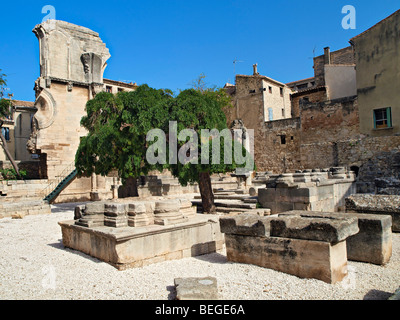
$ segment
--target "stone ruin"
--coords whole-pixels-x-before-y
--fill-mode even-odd
[[[62,230],[62,240],[65,247],[75,249],[109,263],[120,270],[130,267],[138,267],[149,264],[162,261],[206,254],[222,250],[224,241],[218,225],[218,218],[210,215],[205,216],[196,214],[196,209],[188,199],[173,199],[160,201],[126,202],[108,201],[93,202],[75,207],[74,220],[70,221],[58,222]]]
[[[356,193],[356,180],[355,173],[343,167],[333,167],[335,168],[323,169],[303,170],[302,172],[278,174],[264,173],[258,173],[253,182],[253,187],[249,189],[250,195],[254,195],[258,194],[258,201],[263,208],[269,208],[272,214],[293,210],[324,211],[332,212],[345,210],[345,198]]]
[[[290,211],[264,218],[254,214],[246,214],[230,217],[221,217],[220,222],[221,230],[225,235],[225,241],[228,261],[253,264],[298,276],[302,278],[315,278],[331,284],[341,281],[347,274],[347,259],[383,265],[389,261],[392,251],[391,216],[350,213],[334,213],[303,211]]]
[[[234,212],[240,208],[230,208],[229,214],[224,216],[196,214],[196,198],[132,201],[120,202],[123,200],[93,202],[76,207],[74,221],[59,222],[62,229],[64,246],[81,251],[111,264],[120,270],[130,267],[136,267],[172,259],[177,259],[221,251],[225,243],[228,261],[253,264],[304,278],[314,278],[332,284],[343,280],[348,273],[347,260],[384,265],[390,261],[392,250],[392,232],[399,232],[399,214],[400,196],[355,194],[355,174],[343,168],[332,168],[324,171],[318,170],[276,175],[269,174],[257,175],[250,190],[250,198],[244,194],[227,194],[222,190],[216,193],[216,201],[227,200],[223,205],[232,206],[231,200],[235,198],[247,205],[253,205],[254,192],[258,192],[258,200],[264,208],[241,208],[245,211]],[[198,278],[192,281],[195,285],[181,285],[182,292],[188,291],[187,296],[199,289]],[[269,210],[261,214],[258,210]]]

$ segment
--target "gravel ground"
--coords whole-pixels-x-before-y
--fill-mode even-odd
[[[74,203],[53,206],[51,215],[26,216],[22,219],[0,218],[0,299],[7,300],[43,299],[48,300],[58,299],[67,300],[90,299],[113,300],[131,299],[164,300],[173,297],[174,277],[194,277],[212,276],[217,278],[220,298],[227,300],[256,300],[260,299],[277,300],[342,300],[387,299],[400,285],[400,234],[393,234],[393,254],[390,262],[385,266],[379,266],[363,263],[349,262],[349,276],[340,283],[332,285],[313,279],[305,279],[257,266],[227,262],[225,254],[217,253],[196,257],[164,262],[134,269],[119,271],[110,265],[82,253],[62,247],[61,229],[57,222],[72,219]]]

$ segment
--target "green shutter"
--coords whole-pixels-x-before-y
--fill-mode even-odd
[[[389,128],[392,127],[391,116],[391,107],[387,107],[389,108],[386,108],[387,118],[387,123]]]

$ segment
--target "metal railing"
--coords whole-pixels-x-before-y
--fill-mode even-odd
[[[71,173],[75,168],[75,161],[73,161],[73,162],[66,166],[62,171],[62,172],[57,175],[56,176],[54,180],[45,188],[41,191],[41,195],[43,199],[45,197],[47,196],[52,192],[53,192],[58,185],[69,175],[71,174]]]

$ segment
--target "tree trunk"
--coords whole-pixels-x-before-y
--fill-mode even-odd
[[[214,204],[214,195],[212,189],[210,173],[208,172],[200,172],[199,175],[199,184],[200,192],[202,200],[203,213],[207,213],[210,214],[215,213],[216,209],[215,205]]]
[[[0,124],[0,138],[2,142],[3,148],[6,154],[6,155],[10,161],[19,178],[21,178],[18,167],[10,153],[8,149],[8,148],[6,140],[3,135],[1,131],[2,124],[1,126]]]

